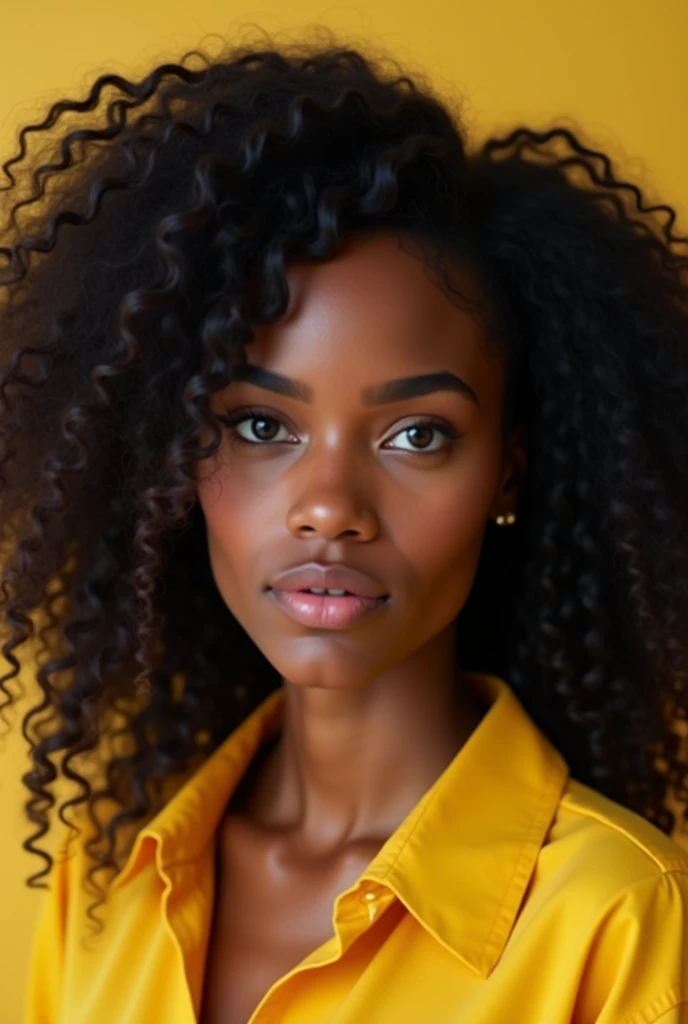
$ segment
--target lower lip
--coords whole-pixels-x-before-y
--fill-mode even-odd
[[[314,594],[302,591],[271,589],[267,592],[286,614],[295,621],[304,625],[322,629],[343,629],[367,619],[385,607],[388,602],[388,597],[371,598],[352,595],[334,596]]]

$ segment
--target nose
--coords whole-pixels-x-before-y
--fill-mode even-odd
[[[297,486],[297,498],[290,507],[287,517],[287,527],[294,536],[310,537],[319,536],[331,540],[347,537],[361,541],[370,541],[377,535],[379,527],[378,517],[369,496],[365,495],[365,482],[360,470],[350,458],[342,458],[329,449],[302,466],[303,474]]]

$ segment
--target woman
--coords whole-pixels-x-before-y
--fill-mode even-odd
[[[688,281],[670,207],[647,207],[640,189],[615,177],[609,160],[564,129],[525,129],[470,149],[461,119],[416,75],[334,42],[229,48],[220,59],[162,65],[136,84],[114,75],[101,75],[85,101],[56,103],[42,123],[20,133],[20,154],[4,163],[11,187],[0,336],[4,339],[2,517],[6,688],[33,633],[41,699],[22,722],[33,743],[28,819],[37,827],[25,847],[47,863],[28,883],[51,877],[30,966],[26,1022],[671,1024],[688,1020],[688,855],[671,836],[684,819],[688,658]],[[36,162],[25,195],[11,169],[24,155],[27,132],[59,128],[56,158]],[[56,861],[37,844],[50,826],[51,784],[59,772],[79,791],[58,808],[64,828]]]

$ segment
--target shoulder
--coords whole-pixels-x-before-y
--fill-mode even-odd
[[[615,907],[635,905],[637,910],[646,913],[661,899],[672,902],[677,924],[688,927],[688,850],[641,816],[570,777],[561,795],[537,859],[530,897],[553,900],[558,907],[568,903],[570,915],[591,928]]]
[[[139,826],[125,821],[115,836],[114,848],[108,858],[108,866],[104,867],[101,859],[108,846],[106,835],[108,823],[121,808],[112,800],[106,798],[99,802],[97,816],[83,804],[71,808],[68,825],[66,818],[57,823],[56,835],[52,845],[53,863],[47,879],[47,888],[56,895],[60,894],[64,906],[71,916],[86,916],[87,907],[95,899],[107,901],[113,882],[134,848],[139,849],[146,831]]]
[[[558,809],[549,834],[549,843],[575,850],[581,861],[591,868],[596,867],[600,875],[604,875],[606,867],[612,867],[615,886],[622,886],[647,877],[658,877],[666,873],[688,874],[688,850],[640,815],[574,779],[569,779],[560,800]]]
[[[595,919],[615,905],[633,900],[639,909],[643,902],[659,899],[661,893],[680,904],[685,915],[684,924],[688,925],[688,851],[640,815],[621,805],[574,779],[569,779],[561,798],[540,854],[539,866],[543,876],[567,880],[567,893],[578,902],[578,913],[588,912]]]
[[[578,996],[585,1011],[580,1019],[643,1024],[658,1019],[659,1012],[688,1001],[688,851],[638,814],[569,778],[538,859],[528,919],[544,918],[552,942],[560,932],[582,982]]]

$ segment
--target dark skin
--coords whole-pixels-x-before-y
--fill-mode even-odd
[[[213,409],[222,415],[253,405],[264,411],[227,430],[216,458],[199,466],[198,497],[205,517],[212,571],[226,605],[281,675],[285,692],[285,726],[257,755],[230,802],[217,838],[217,890],[204,993],[203,1024],[245,1024],[271,985],[331,936],[335,896],[350,887],[471,735],[485,711],[456,666],[455,624],[472,587],[488,520],[516,510],[518,490],[526,470],[525,433],[517,427],[502,443],[501,410],[505,381],[504,359],[485,345],[484,329],[473,315],[448,298],[419,259],[390,232],[352,235],[338,258],[325,263],[291,263],[287,271],[291,303],[280,323],[259,326],[248,350],[249,363],[304,384],[305,397],[286,396],[242,380],[213,396]],[[348,629],[331,630],[295,624],[268,596],[264,588],[283,570],[310,561],[343,562],[371,575],[391,597],[383,612]],[[372,404],[371,389],[383,382],[446,371],[465,383],[411,398]],[[457,268],[461,288],[473,288],[470,277]],[[455,440],[440,431],[446,425],[460,436]]]

